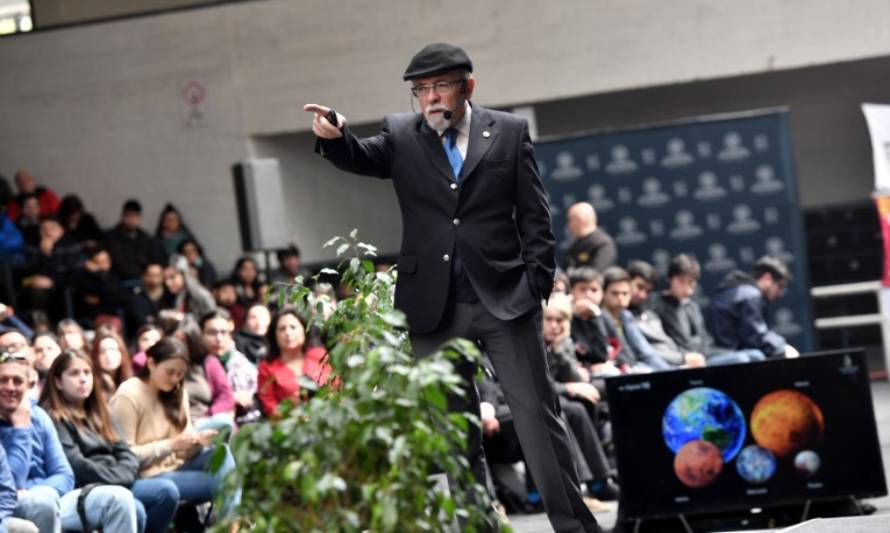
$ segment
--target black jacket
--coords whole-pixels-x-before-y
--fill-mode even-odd
[[[473,105],[468,147],[458,186],[455,181],[438,132],[428,127],[420,114],[407,113],[385,116],[380,135],[360,140],[346,127],[342,138],[318,141],[317,150],[343,170],[369,176],[392,179],[401,210],[403,234],[398,264],[396,306],[406,313],[412,332],[421,333],[434,331],[439,325],[451,290],[452,274],[451,261],[457,249],[463,268],[480,300],[493,315],[502,320],[511,320],[535,308],[551,292],[555,267],[555,239],[551,230],[548,200],[537,168],[526,121],[516,116]]]
[[[139,460],[122,438],[113,443],[108,442],[105,438],[88,429],[78,429],[71,421],[55,422],[61,444],[75,476],[75,485],[79,487],[92,483],[97,483],[130,487],[136,480],[139,467]]]
[[[706,328],[704,316],[698,303],[691,299],[681,301],[666,292],[659,295],[654,301],[654,309],[661,319],[664,330],[682,350],[689,352],[698,352],[707,356],[716,355],[727,351],[716,346],[712,337]]]
[[[758,349],[771,358],[783,357],[786,349],[786,341],[781,335],[769,328],[765,318],[766,301],[753,278],[739,270],[729,273],[721,284],[717,293],[711,300],[708,309],[708,325],[717,345],[731,350]]]
[[[590,266],[600,272],[617,263],[617,248],[613,238],[599,227],[598,229],[586,236],[572,241],[565,255],[565,268],[568,269],[581,266]]]
[[[252,363],[257,364],[268,356],[268,345],[265,336],[253,334],[242,329],[235,333],[235,342],[237,350],[244,354]]]
[[[160,243],[141,229],[129,230],[122,224],[118,224],[106,234],[107,247],[112,259],[112,264],[114,269],[123,281],[140,278],[146,265],[153,262],[165,265],[166,258]]]

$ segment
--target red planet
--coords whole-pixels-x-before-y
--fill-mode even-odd
[[[723,462],[721,451],[716,445],[704,440],[695,440],[687,443],[679,450],[675,457],[674,464],[675,473],[681,482],[689,488],[702,488],[712,483],[718,476],[722,470]]]

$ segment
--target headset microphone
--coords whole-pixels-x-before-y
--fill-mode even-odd
[[[453,112],[449,110],[445,110],[444,112],[443,110],[443,115],[444,119],[450,121],[452,117],[453,113]]]

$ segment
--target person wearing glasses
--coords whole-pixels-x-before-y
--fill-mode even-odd
[[[786,286],[793,279],[787,267],[780,259],[765,255],[756,261],[750,275],[740,271],[733,271],[728,274],[711,300],[706,315],[707,325],[713,336],[715,344],[722,348],[734,351],[755,349],[760,351],[768,358],[794,358],[799,356],[798,350],[786,342],[783,336],[770,328],[766,321],[765,312],[767,304],[781,298],[784,294]]]
[[[403,225],[395,303],[406,315],[416,356],[432,353],[444,342],[457,336],[481,342],[503,386],[525,456],[555,531],[599,531],[599,526],[582,499],[565,428],[560,421],[557,396],[549,380],[543,342],[541,301],[552,291],[555,268],[555,243],[546,193],[536,164],[527,122],[518,116],[487,109],[471,101],[477,85],[471,60],[462,48],[437,42],[423,48],[411,60],[403,75],[419,111],[385,116],[380,134],[360,140],[348,127],[346,118],[324,105],[306,104],[304,110],[314,114],[312,129],[317,137],[316,150],[341,170],[392,181],[401,207]],[[479,396],[474,383],[475,364],[464,364],[458,369],[466,383],[466,395],[451,397],[449,408],[479,415]],[[486,484],[486,470],[480,430],[473,425],[466,454],[478,482]]]

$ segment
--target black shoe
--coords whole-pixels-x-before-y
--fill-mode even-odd
[[[620,487],[609,478],[597,491],[592,491],[591,495],[596,498],[602,501],[617,501],[620,496]]]

